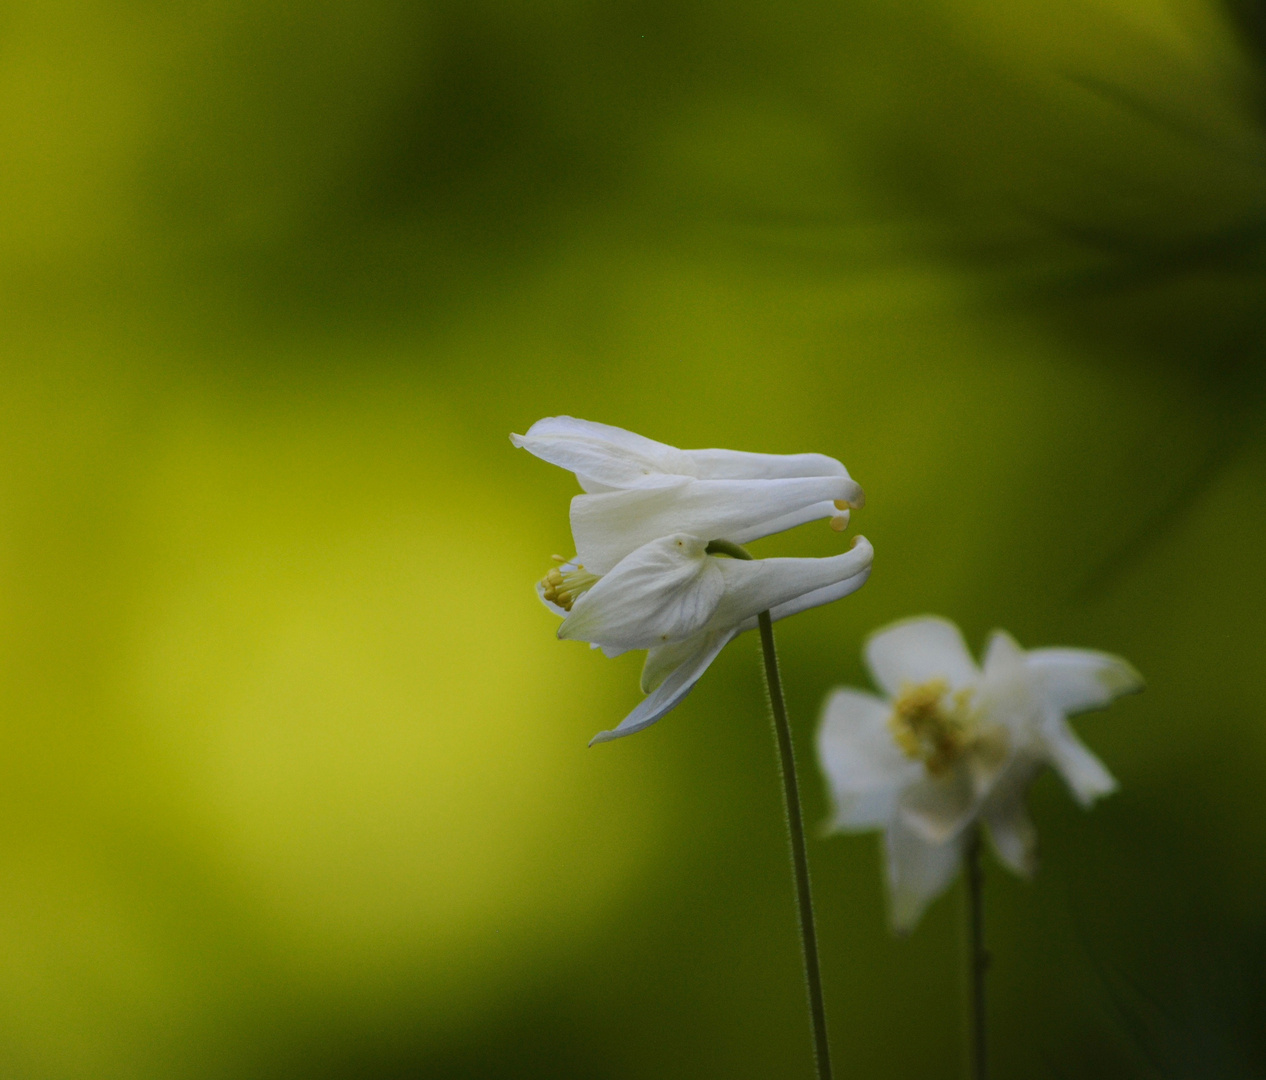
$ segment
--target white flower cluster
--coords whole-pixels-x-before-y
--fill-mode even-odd
[[[577,555],[549,572],[537,587],[541,599],[563,619],[557,636],[589,642],[611,657],[630,650],[648,650],[641,682],[646,697],[616,728],[595,735],[593,743],[631,734],[652,725],[682,701],[723,647],[767,610],[775,620],[854,593],[869,577],[874,550],[862,536],[835,557],[743,560],[720,557],[735,546],[824,517],[840,532],[865,498],[840,461],[820,454],[773,455],[721,450],[680,450],[615,427],[564,417],[541,419],[513,444],[574,473],[585,493],[571,500],[571,524]],[[884,696],[847,688],[834,690],[825,703],[817,749],[835,803],[830,828],[837,831],[884,830],[891,922],[905,933],[954,878],[974,830],[983,824],[1002,863],[1026,877],[1036,868],[1036,837],[1024,801],[1039,770],[1053,765],[1083,806],[1115,789],[1113,777],[1071,730],[1066,718],[1142,688],[1142,679],[1126,661],[1104,653],[1071,649],[1022,650],[1006,632],[995,631],[978,668],[953,623],[929,615],[896,623],[873,634],[865,645],[865,661]]]
[[[565,417],[538,420],[524,436],[512,435],[513,444],[574,473],[585,493],[572,498],[570,517],[577,555],[548,573],[537,587],[543,601],[563,619],[557,636],[589,642],[610,657],[631,650],[648,650],[640,684],[647,696],[617,727],[594,736],[595,743],[635,733],[658,721],[682,701],[724,646],[737,634],[755,627],[758,614],[769,610],[775,620],[838,599],[860,588],[869,575],[874,550],[859,536],[849,551],[828,558],[784,558],[743,561],[718,557],[707,549],[717,541],[738,545],[825,517],[837,531],[847,526],[849,510],[864,504],[863,491],[839,461],[819,454],[775,455],[719,450],[681,450],[611,426]]]

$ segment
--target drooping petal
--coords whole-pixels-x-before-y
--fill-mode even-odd
[[[652,648],[647,651],[641,675],[640,686],[643,694],[650,694],[663,682],[665,678],[684,663],[701,648],[701,638],[711,632],[705,629],[701,634],[675,642],[667,643]]]
[[[890,704],[872,694],[849,688],[841,688],[834,691],[825,702],[817,737],[818,759],[833,799],[834,813],[828,825],[832,829],[857,830],[884,826],[893,815],[901,788],[918,779],[923,766],[908,758],[897,746],[889,729]]]
[[[911,931],[931,901],[944,892],[956,875],[963,859],[964,838],[960,835],[944,843],[931,843],[919,836],[897,817],[893,819],[885,833],[885,851],[890,904],[890,921],[895,932],[905,934]]]
[[[1051,711],[1044,724],[1042,734],[1049,760],[1065,781],[1074,797],[1084,807],[1088,807],[1095,799],[1113,793],[1119,785],[1097,757],[1076,735],[1061,714]]]
[[[817,476],[849,476],[841,462],[826,455],[811,453],[782,455],[746,452],[722,449],[682,450],[693,466],[692,475],[702,479],[772,479]]]
[[[595,573],[607,573],[626,555],[650,540],[677,533],[687,533],[708,540],[732,540],[736,536],[768,535],[762,529],[767,522],[781,520],[809,506],[846,498],[857,486],[845,477],[811,477],[774,480],[696,480],[670,486],[635,488],[574,497],[571,504],[571,527],[581,561]]]
[[[860,587],[868,576],[873,558],[873,548],[860,536],[850,550],[835,556],[816,558],[774,558],[748,561],[717,559],[725,584],[725,592],[716,610],[715,618],[718,623],[744,627],[748,620],[764,611],[781,609],[815,594],[821,604],[832,598],[827,592],[844,595]]]
[[[733,630],[712,632],[698,636],[696,649],[683,658],[680,664],[663,678],[655,690],[648,696],[613,730],[600,732],[590,740],[590,746],[636,733],[655,723],[683,701],[710,664],[734,635]]]
[[[991,841],[999,860],[1022,877],[1029,878],[1036,872],[1038,851],[1037,834],[1027,809],[1027,792],[1040,766],[1032,759],[1014,761],[999,779],[982,808],[981,815],[988,828]]]
[[[559,638],[599,643],[609,657],[631,649],[643,649],[691,637],[705,627],[721,600],[726,586],[719,561],[705,554],[706,541],[680,533],[651,541],[630,554],[579,598],[558,629]]]
[[[1026,664],[1035,677],[1047,702],[1066,715],[1104,707],[1117,697],[1143,690],[1144,682],[1140,674],[1122,658],[1098,651],[1064,648],[1048,648],[1029,651],[1026,655]]]
[[[1038,860],[1038,847],[1036,830],[1025,806],[1018,803],[1012,805],[1007,813],[997,810],[984,814],[985,820],[989,828],[989,834],[995,853],[1001,862],[1014,872],[1025,878],[1031,878],[1036,872]]]
[[[957,627],[947,620],[936,616],[918,616],[897,622],[872,634],[864,645],[864,658],[877,685],[889,696],[895,697],[906,684],[918,685],[937,678],[945,679],[953,691],[972,685],[980,674]]]
[[[511,435],[512,444],[527,450],[539,458],[573,472],[586,491],[612,490],[658,483],[689,476],[693,468],[690,459],[679,450],[620,428],[564,416],[544,418],[534,424],[525,435]]]
[[[901,792],[898,802],[898,817],[913,831],[930,843],[944,843],[961,833],[974,817],[980,805],[980,797],[970,771],[963,762],[938,777],[926,776],[909,785]]]

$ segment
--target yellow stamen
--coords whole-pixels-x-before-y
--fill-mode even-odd
[[[576,599],[595,584],[599,580],[599,576],[586,571],[582,565],[566,571],[552,567],[540,582],[543,597],[547,602],[555,604],[566,611],[570,611]]]
[[[947,679],[935,678],[924,683],[904,685],[894,701],[888,724],[897,744],[908,757],[922,762],[930,775],[939,776],[949,771],[966,751],[979,747],[993,750],[999,739],[1005,739],[1005,733],[990,726],[987,730],[980,724],[970,707],[971,690],[961,690],[951,695]]]

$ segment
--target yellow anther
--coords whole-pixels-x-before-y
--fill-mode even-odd
[[[831,529],[837,532],[844,532],[848,527],[850,516],[847,510],[839,514],[832,517],[829,523]]]
[[[599,580],[599,576],[586,571],[583,566],[576,566],[573,570],[550,569],[540,582],[541,594],[546,601],[569,611],[577,598],[591,587]]]
[[[908,757],[922,762],[930,775],[939,776],[948,771],[966,751],[986,739],[996,742],[1003,733],[983,730],[970,711],[970,690],[962,690],[950,695],[947,679],[935,678],[924,683],[904,685],[893,703],[893,711],[887,722],[897,744]]]

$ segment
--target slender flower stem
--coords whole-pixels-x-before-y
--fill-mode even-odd
[[[971,1055],[973,1080],[987,1080],[986,1005],[985,980],[991,957],[985,945],[984,931],[983,876],[980,857],[981,841],[980,829],[977,825],[972,830],[967,846],[966,857],[966,879],[967,883],[971,982]]]
[[[792,740],[778,666],[770,612],[764,611],[758,617],[765,671],[779,753],[785,805],[797,891],[799,921],[818,1080],[832,1080],[832,1074],[806,846]],[[751,561],[752,557],[743,547],[724,540],[713,540],[707,546],[707,553]]]
[[[819,1080],[831,1080],[832,1074],[807,855],[792,741],[776,655],[770,614],[767,610],[758,616],[765,668],[781,764],[787,818],[795,873],[804,963]]]

